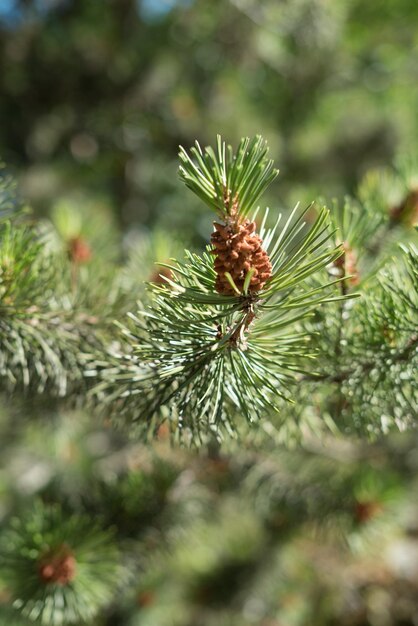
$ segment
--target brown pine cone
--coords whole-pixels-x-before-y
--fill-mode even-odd
[[[272,268],[268,255],[262,248],[262,239],[255,233],[256,223],[247,219],[241,222],[235,220],[225,224],[214,223],[215,231],[211,237],[211,242],[214,247],[213,253],[216,257],[214,266],[217,276],[215,286],[218,293],[225,295],[237,295],[225,276],[225,272],[229,272],[239,290],[242,291],[247,273],[253,269],[253,273],[248,290],[251,293],[256,293],[262,289],[272,273]]]
[[[341,277],[343,278],[349,275],[350,277],[347,282],[352,287],[358,285],[360,281],[360,275],[358,269],[357,259],[357,255],[355,251],[349,246],[347,242],[343,242],[342,245],[344,252],[339,258],[334,261],[334,266],[338,268],[341,272]]]
[[[92,256],[92,252],[90,247],[87,241],[81,236],[76,236],[78,237],[71,238],[68,243],[68,254],[72,262],[76,264],[82,264],[90,261]]]
[[[38,572],[42,581],[46,583],[55,583],[63,586],[69,583],[74,579],[76,572],[76,561],[74,556],[68,547],[64,545],[54,551],[44,556],[39,564]]]

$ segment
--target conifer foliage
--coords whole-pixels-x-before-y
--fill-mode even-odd
[[[180,152],[180,180],[213,212],[214,228],[203,253],[185,251],[183,259],[163,262],[157,278],[149,253],[171,237],[156,235],[121,264],[108,251],[114,244],[111,236],[101,252],[82,224],[89,217],[80,213],[65,237],[54,223],[36,221],[17,201],[10,179],[2,172],[0,188],[0,623],[9,626],[82,626],[243,626],[361,624],[413,625],[417,609],[417,482],[418,250],[413,192],[418,168],[411,161],[394,172],[369,172],[359,189],[358,198],[332,203],[330,210],[319,204],[278,214],[256,205],[277,174],[262,138],[243,139],[235,152],[219,138],[215,150],[198,146]],[[153,279],[146,292],[139,286],[138,273]],[[61,225],[71,220],[71,206],[56,220]]]
[[[33,511],[24,518],[11,519],[10,528],[2,537],[3,573],[7,578],[16,608],[30,619],[46,625],[51,624],[76,623],[93,617],[99,608],[114,592],[121,573],[117,549],[111,535],[94,526],[92,520],[63,512],[57,506],[51,507],[38,502]]]
[[[112,399],[120,398],[119,411],[128,413],[133,420],[158,428],[165,419],[171,432],[199,438],[207,432],[217,435],[225,430],[232,432],[240,428],[240,414],[251,424],[269,413],[279,411],[281,398],[291,400],[291,386],[297,371],[304,371],[307,359],[313,356],[309,343],[309,335],[298,322],[312,314],[313,310],[328,301],[340,300],[346,296],[332,293],[333,279],[313,286],[308,278],[338,260],[343,252],[342,247],[331,243],[332,231],[327,208],[321,209],[315,222],[308,228],[304,220],[309,208],[301,212],[297,206],[286,221],[277,215],[271,227],[267,226],[268,210],[263,213],[259,233],[256,232],[257,199],[278,174],[267,156],[267,145],[261,137],[242,140],[235,154],[218,136],[216,152],[209,148],[202,150],[198,144],[188,153],[181,149],[180,177],[217,215],[210,245],[202,256],[186,251],[186,259],[168,265],[173,277],[151,287],[153,295],[150,305],[130,316],[132,324],[124,330],[132,352],[126,367],[121,364],[118,374],[112,367],[107,384],[102,387]],[[132,362],[142,367],[137,379],[125,382]]]

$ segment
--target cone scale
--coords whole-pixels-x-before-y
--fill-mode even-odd
[[[248,292],[253,295],[261,290],[272,275],[272,267],[267,253],[262,247],[262,240],[256,232],[256,223],[247,219],[241,220],[238,214],[231,214],[224,224],[214,222],[215,231],[212,233],[211,240],[213,247],[212,253],[215,257],[214,268],[217,275],[215,285],[216,291],[223,295],[237,295],[226,274],[230,275],[239,292],[243,293],[245,280],[250,271],[251,277],[248,287]]]

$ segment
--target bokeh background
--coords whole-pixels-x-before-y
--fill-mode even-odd
[[[330,419],[337,404],[339,418],[363,435],[363,388],[342,408],[340,390],[329,385],[324,406],[307,425],[326,425],[325,446],[307,436],[304,449],[295,445],[304,435],[305,406],[321,406],[321,393],[299,384],[296,408],[276,436],[270,420],[247,441],[198,452],[170,448],[162,429],[151,446],[133,442],[125,431],[111,429],[110,420],[84,413],[85,391],[80,392],[79,342],[83,340],[83,352],[102,350],[101,335],[113,340],[114,318],[123,321],[138,299],[145,302],[144,280],[159,280],[154,262],[182,256],[185,244],[200,250],[209,239],[213,214],[178,180],[178,145],[214,144],[218,132],[234,146],[245,135],[263,134],[281,172],[264,199],[273,209],[290,210],[298,200],[306,205],[319,196],[328,200],[354,193],[367,170],[395,166],[398,159],[416,158],[411,180],[400,170],[382,186],[377,175],[368,189],[384,219],[388,250],[411,236],[418,185],[418,0],[18,0],[0,0],[0,161],[18,182],[18,191],[39,218],[36,228],[51,257],[63,264],[40,281],[17,262],[16,278],[23,276],[18,305],[41,321],[39,344],[28,342],[29,366],[21,356],[20,334],[2,311],[4,351],[12,367],[36,370],[25,397],[18,386],[13,398],[0,394],[0,526],[21,510],[30,535],[48,519],[49,503],[60,505],[64,517],[99,521],[103,529],[116,528],[110,547],[119,549],[126,573],[104,593],[102,609],[89,626],[418,626],[418,445],[416,434],[384,439],[371,447],[339,438]],[[10,606],[10,576],[0,562],[0,625],[25,626],[31,624]],[[393,333],[403,312],[395,312],[388,325],[366,339],[381,362],[397,348]],[[332,368],[341,341],[340,319],[329,316],[320,352]],[[402,409],[408,405],[410,379],[405,396],[382,384],[377,392]],[[365,407],[368,414],[385,430],[391,422],[376,400]],[[99,567],[84,585],[88,595],[102,579]],[[45,335],[59,351],[59,360],[45,357]],[[2,258],[6,288],[11,264],[8,247]],[[75,406],[55,397],[66,384]],[[13,253],[18,260],[27,240],[17,238]],[[6,209],[14,204],[0,185]],[[364,242],[374,224],[368,225],[356,245]],[[414,313],[405,310],[403,333]],[[10,541],[0,530],[0,549]],[[366,325],[356,318],[357,336]],[[21,585],[27,589],[25,560]],[[372,240],[368,255],[378,257]],[[394,409],[395,427],[403,425]]]
[[[0,157],[19,178],[21,193],[40,215],[49,214],[56,204],[69,202],[80,207],[91,207],[114,220],[116,233],[161,229],[176,233],[181,240],[202,244],[210,232],[210,215],[177,180],[178,144],[189,147],[197,138],[201,144],[213,143],[218,132],[233,144],[242,136],[260,133],[266,137],[281,174],[267,199],[272,206],[291,207],[297,200],[308,203],[319,195],[331,197],[353,192],[366,168],[390,164],[398,155],[413,151],[418,122],[418,2],[412,0],[161,0],[0,0]]]

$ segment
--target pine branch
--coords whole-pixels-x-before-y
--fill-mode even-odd
[[[75,310],[62,286],[65,282],[65,260],[50,250],[44,238],[32,223],[18,215],[12,221],[4,220],[0,225],[0,387],[10,392],[19,390],[27,394],[47,393],[52,396],[61,397],[73,394],[75,398],[86,391],[84,369],[90,353],[101,349],[103,345],[97,318],[81,310]],[[6,194],[6,210],[11,197]]]
[[[341,300],[341,296],[331,295],[334,280],[310,287],[307,282],[313,275],[336,261],[343,252],[341,247],[327,245],[332,235],[326,208],[322,210],[309,230],[303,220],[308,209],[299,212],[297,206],[280,230],[281,215],[271,229],[266,226],[267,212],[262,222],[259,235],[255,233],[256,224],[245,218],[260,192],[273,178],[273,165],[265,160],[266,146],[260,138],[242,141],[235,156],[219,139],[217,154],[210,149],[192,151],[198,165],[182,151],[181,174],[186,184],[223,216],[225,225],[215,223],[216,237],[212,236],[213,247],[201,256],[187,252],[185,262],[176,261],[166,266],[172,274],[161,284],[151,286],[153,298],[150,305],[130,316],[131,323],[124,329],[126,356],[91,371],[103,380],[93,392],[97,400],[113,405],[117,414],[137,423],[144,429],[156,429],[166,419],[173,436],[198,440],[207,433],[235,432],[242,428],[239,414],[250,424],[278,410],[282,399],[291,400],[290,389],[295,379],[295,372],[304,370],[306,361],[314,356],[308,346],[309,337],[297,324],[325,302]]]
[[[148,625],[161,618],[164,624],[194,624],[197,616],[204,614],[207,623],[241,623],[245,618],[249,597],[259,599],[263,619],[285,619],[289,614],[284,606],[289,596],[289,581],[292,581],[291,598],[309,581],[308,607],[311,622],[315,620],[317,607],[312,604],[312,591],[327,596],[326,611],[338,611],[340,595],[334,593],[341,590],[342,580],[350,576],[348,598],[352,599],[352,583],[358,590],[364,586],[364,568],[373,554],[373,564],[382,550],[382,542],[398,544],[400,531],[405,542],[407,523],[399,513],[416,489],[411,452],[416,446],[416,438],[384,441],[378,446],[365,447],[334,440],[327,446],[287,451],[272,447],[270,455],[265,451],[239,452],[215,462],[208,460],[195,471],[188,469],[188,479],[177,490],[177,500],[186,501],[206,485],[229,485],[216,497],[211,499],[205,515],[188,516],[183,533],[176,535],[170,550],[163,550],[152,559],[140,587],[141,606],[139,616]],[[360,576],[355,585],[352,577],[353,563]],[[381,561],[376,568],[381,575]],[[307,617],[304,605],[303,620]],[[237,525],[237,514],[242,523]]]
[[[317,373],[305,374],[299,378],[299,382],[309,381],[339,383],[346,381],[355,376],[360,378],[363,374],[367,374],[376,367],[378,360],[374,359],[358,363],[351,368],[340,371],[334,374],[328,373]],[[391,364],[408,362],[415,352],[418,346],[418,334],[413,334],[406,343],[404,347],[390,355],[390,364],[386,361],[384,364],[385,369]]]
[[[304,374],[300,379],[301,385],[307,383],[310,389],[315,385],[321,398],[325,394],[329,399],[328,406],[321,405],[321,411],[336,423],[336,427],[376,434],[391,427],[404,429],[414,423],[418,401],[415,383],[418,352],[417,347],[416,321],[418,312],[418,275],[417,268],[418,256],[416,248],[412,245],[402,247],[402,256],[397,258],[397,263],[387,262],[378,273],[364,278],[365,292],[360,300],[348,303],[344,308],[343,318],[337,310],[327,319],[317,316],[313,323],[308,322],[308,330],[317,331],[317,348],[320,354],[317,371]],[[344,329],[344,342],[339,341],[339,362],[335,361],[334,352],[330,348],[340,336],[342,325]],[[308,397],[304,397],[301,389],[300,403],[310,404]]]
[[[0,551],[2,567],[15,609],[32,621],[37,621],[45,626],[57,626],[91,620],[103,606],[107,605],[120,580],[119,554],[111,534],[92,524],[92,520],[78,515],[68,516],[57,506],[46,506],[38,502],[23,517],[12,519],[0,538]]]

